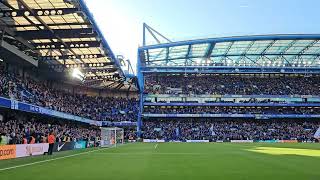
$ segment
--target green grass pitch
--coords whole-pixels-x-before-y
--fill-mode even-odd
[[[221,143],[135,143],[123,145],[115,148],[90,149],[57,153],[50,157],[46,156],[42,156],[0,161],[0,180],[93,180],[97,179],[124,180],[220,180],[243,180],[247,179],[258,180],[320,180],[320,144],[275,144],[259,143],[243,144]],[[5,168],[38,162],[66,156],[75,155],[73,156],[16,168],[12,169],[2,170]]]

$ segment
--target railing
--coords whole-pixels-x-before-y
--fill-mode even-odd
[[[214,103],[185,103],[181,102],[177,103],[160,103],[146,102],[145,101],[144,106],[218,106],[223,107],[227,106],[238,107],[251,107],[255,106],[260,107],[320,107],[320,103],[278,103],[274,102],[258,103],[232,103],[228,102]]]
[[[46,115],[60,118],[82,122],[87,123],[93,125],[100,126],[102,125],[101,121],[97,121],[81,117],[73,115],[66,113],[61,112],[38,106],[26,103],[21,102],[16,100],[4,98],[5,97],[0,97],[0,106],[11,109],[16,110],[18,110],[33,113]]]
[[[320,114],[221,114],[223,113],[219,114],[157,114],[145,113],[141,115],[144,117],[155,118],[159,117],[164,118],[178,118],[182,117],[187,118],[196,118],[200,117],[205,118],[250,118],[261,119],[280,118],[320,118]]]
[[[191,95],[181,94],[177,95],[171,94],[147,94],[143,98],[144,100],[144,104],[155,103],[197,103],[201,104],[210,103],[247,103],[245,104],[254,103],[263,103],[286,104],[307,103],[311,104],[316,104],[316,103],[320,104],[320,96],[308,95]],[[315,106],[311,105],[309,106]]]
[[[70,120],[81,122],[97,126],[111,126],[109,125],[118,126],[135,126],[137,122],[130,122],[126,121],[122,122],[100,121],[93,120],[70,114],[61,112],[38,106],[26,103],[21,102],[16,100],[0,97],[0,107],[2,107],[10,109],[23,111],[38,114],[46,115],[65,119]]]

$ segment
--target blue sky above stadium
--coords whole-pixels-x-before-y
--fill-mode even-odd
[[[244,35],[263,34],[282,34],[299,33],[303,34],[312,33],[319,33],[320,26],[317,22],[318,14],[318,9],[320,6],[320,1],[316,0],[270,0],[266,1],[252,0],[86,0],[88,5],[104,35],[115,54],[119,54],[123,55],[131,61],[135,67],[138,46],[142,44],[142,23],[146,23],[173,41],[213,37]]]

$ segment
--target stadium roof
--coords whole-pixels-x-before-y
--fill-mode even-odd
[[[93,85],[118,88],[123,86],[113,81],[123,81],[125,77],[120,63],[111,50],[107,42],[104,38],[83,0],[6,0],[0,2],[0,24],[6,35],[9,44],[17,46],[26,54],[31,57],[36,61],[41,61],[45,62],[52,68],[59,72],[75,68],[81,69],[85,74],[86,82]]]
[[[247,36],[231,37],[215,38],[166,43],[144,46],[139,48],[141,64],[146,67],[203,67],[237,67],[280,68],[320,68],[320,34],[291,34],[289,35],[267,35]]]

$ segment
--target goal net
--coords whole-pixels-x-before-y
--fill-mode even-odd
[[[101,147],[108,147],[117,146],[119,144],[123,144],[124,142],[124,129],[122,128],[115,127],[103,128],[102,126],[101,131],[101,143],[100,141]]]

